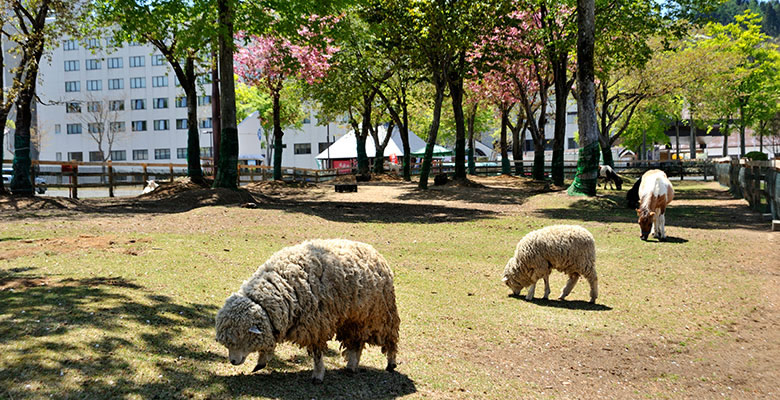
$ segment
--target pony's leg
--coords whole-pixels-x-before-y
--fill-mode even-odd
[[[544,280],[545,288],[543,299],[548,300],[549,298],[550,291],[549,278],[549,274],[543,277]]]
[[[573,288],[576,284],[579,278],[579,274],[573,274],[569,276],[569,279],[567,283],[563,289],[561,294],[559,298],[559,300],[564,300],[566,296],[568,296]]]
[[[659,233],[658,238],[660,239],[664,239],[666,238],[665,229],[665,215],[662,213],[658,215],[658,227]]]
[[[535,288],[536,282],[535,282],[530,286],[529,286],[527,295],[526,296],[526,300],[530,301],[531,300],[533,299],[534,295]]]

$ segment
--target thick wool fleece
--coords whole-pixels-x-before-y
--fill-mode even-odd
[[[522,238],[517,245],[514,257],[509,260],[504,270],[504,281],[517,295],[522,288],[533,285],[540,279],[546,279],[553,268],[570,276],[570,282],[561,297],[565,297],[571,289],[580,275],[589,281],[591,288],[591,301],[595,301],[597,294],[597,276],[595,266],[595,242],[593,236],[584,227],[573,225],[553,225],[529,233]]]
[[[346,350],[359,350],[366,344],[381,346],[383,354],[394,357],[397,349],[400,320],[396,306],[392,271],[383,257],[369,244],[339,239],[327,240],[313,240],[283,249],[271,256],[240,289],[234,296],[246,297],[266,311],[260,315],[270,326],[276,343],[289,341],[307,349],[311,352],[324,350],[327,346],[326,342],[335,336]]]

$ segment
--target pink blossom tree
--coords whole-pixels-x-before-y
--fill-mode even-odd
[[[308,84],[314,84],[324,77],[330,67],[330,58],[338,51],[337,47],[331,45],[331,40],[320,35],[321,29],[312,30],[310,26],[303,26],[296,32],[301,44],[280,36],[262,36],[239,34],[236,39],[245,43],[234,55],[235,64],[234,71],[244,83],[266,90],[272,99],[273,130],[274,144],[273,161],[274,171],[273,175],[275,180],[281,180],[283,133],[281,123],[281,106],[280,101],[282,89],[296,80],[302,81]],[[315,15],[309,18],[310,25],[320,28],[338,22],[337,17],[321,17]]]

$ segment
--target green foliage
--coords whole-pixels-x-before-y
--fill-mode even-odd
[[[766,153],[758,151],[752,151],[745,154],[744,158],[746,158],[750,160],[759,161],[764,161],[768,160],[768,157]]]
[[[236,81],[236,98],[237,120],[241,121],[256,111],[259,111],[259,116],[263,130],[270,135],[273,131],[272,100],[270,95],[261,87],[249,86],[237,80]],[[300,128],[302,125],[302,120],[304,116],[304,107],[302,100],[301,86],[297,84],[292,83],[287,85],[282,89],[280,100],[281,108],[280,118],[282,129],[293,128]]]
[[[648,145],[653,143],[668,144],[670,143],[669,137],[664,133],[669,124],[666,112],[655,104],[651,104],[638,110],[626,129],[626,133],[623,136],[623,146],[637,152],[642,144],[644,139]]]

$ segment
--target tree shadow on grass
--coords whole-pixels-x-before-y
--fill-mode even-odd
[[[510,294],[509,297],[525,301],[526,302],[547,307],[564,309],[592,311],[609,311],[613,308],[606,305],[579,300],[552,300],[540,298],[535,298],[531,300],[526,300],[524,295],[520,295]]]
[[[235,397],[244,396],[285,399],[309,399],[316,398],[339,399],[393,399],[417,392],[416,384],[404,374],[397,372],[389,372],[378,369],[361,367],[357,373],[351,374],[343,370],[326,370],[323,384],[317,385],[311,383],[311,371],[285,372],[273,371],[248,375],[240,375],[224,376],[215,378]]]
[[[54,397],[61,398],[119,398],[123,397],[160,398],[182,397],[184,391],[201,391],[205,380],[213,375],[207,369],[209,364],[223,360],[224,356],[181,340],[181,336],[199,330],[212,331],[217,307],[209,304],[181,303],[169,297],[160,295],[122,277],[99,277],[84,279],[60,279],[30,275],[8,274],[2,279],[11,280],[42,281],[38,286],[18,286],[0,291],[0,345],[4,349],[3,367],[0,371],[0,398]],[[159,379],[133,381],[140,375],[148,374],[156,370],[162,371]]]

